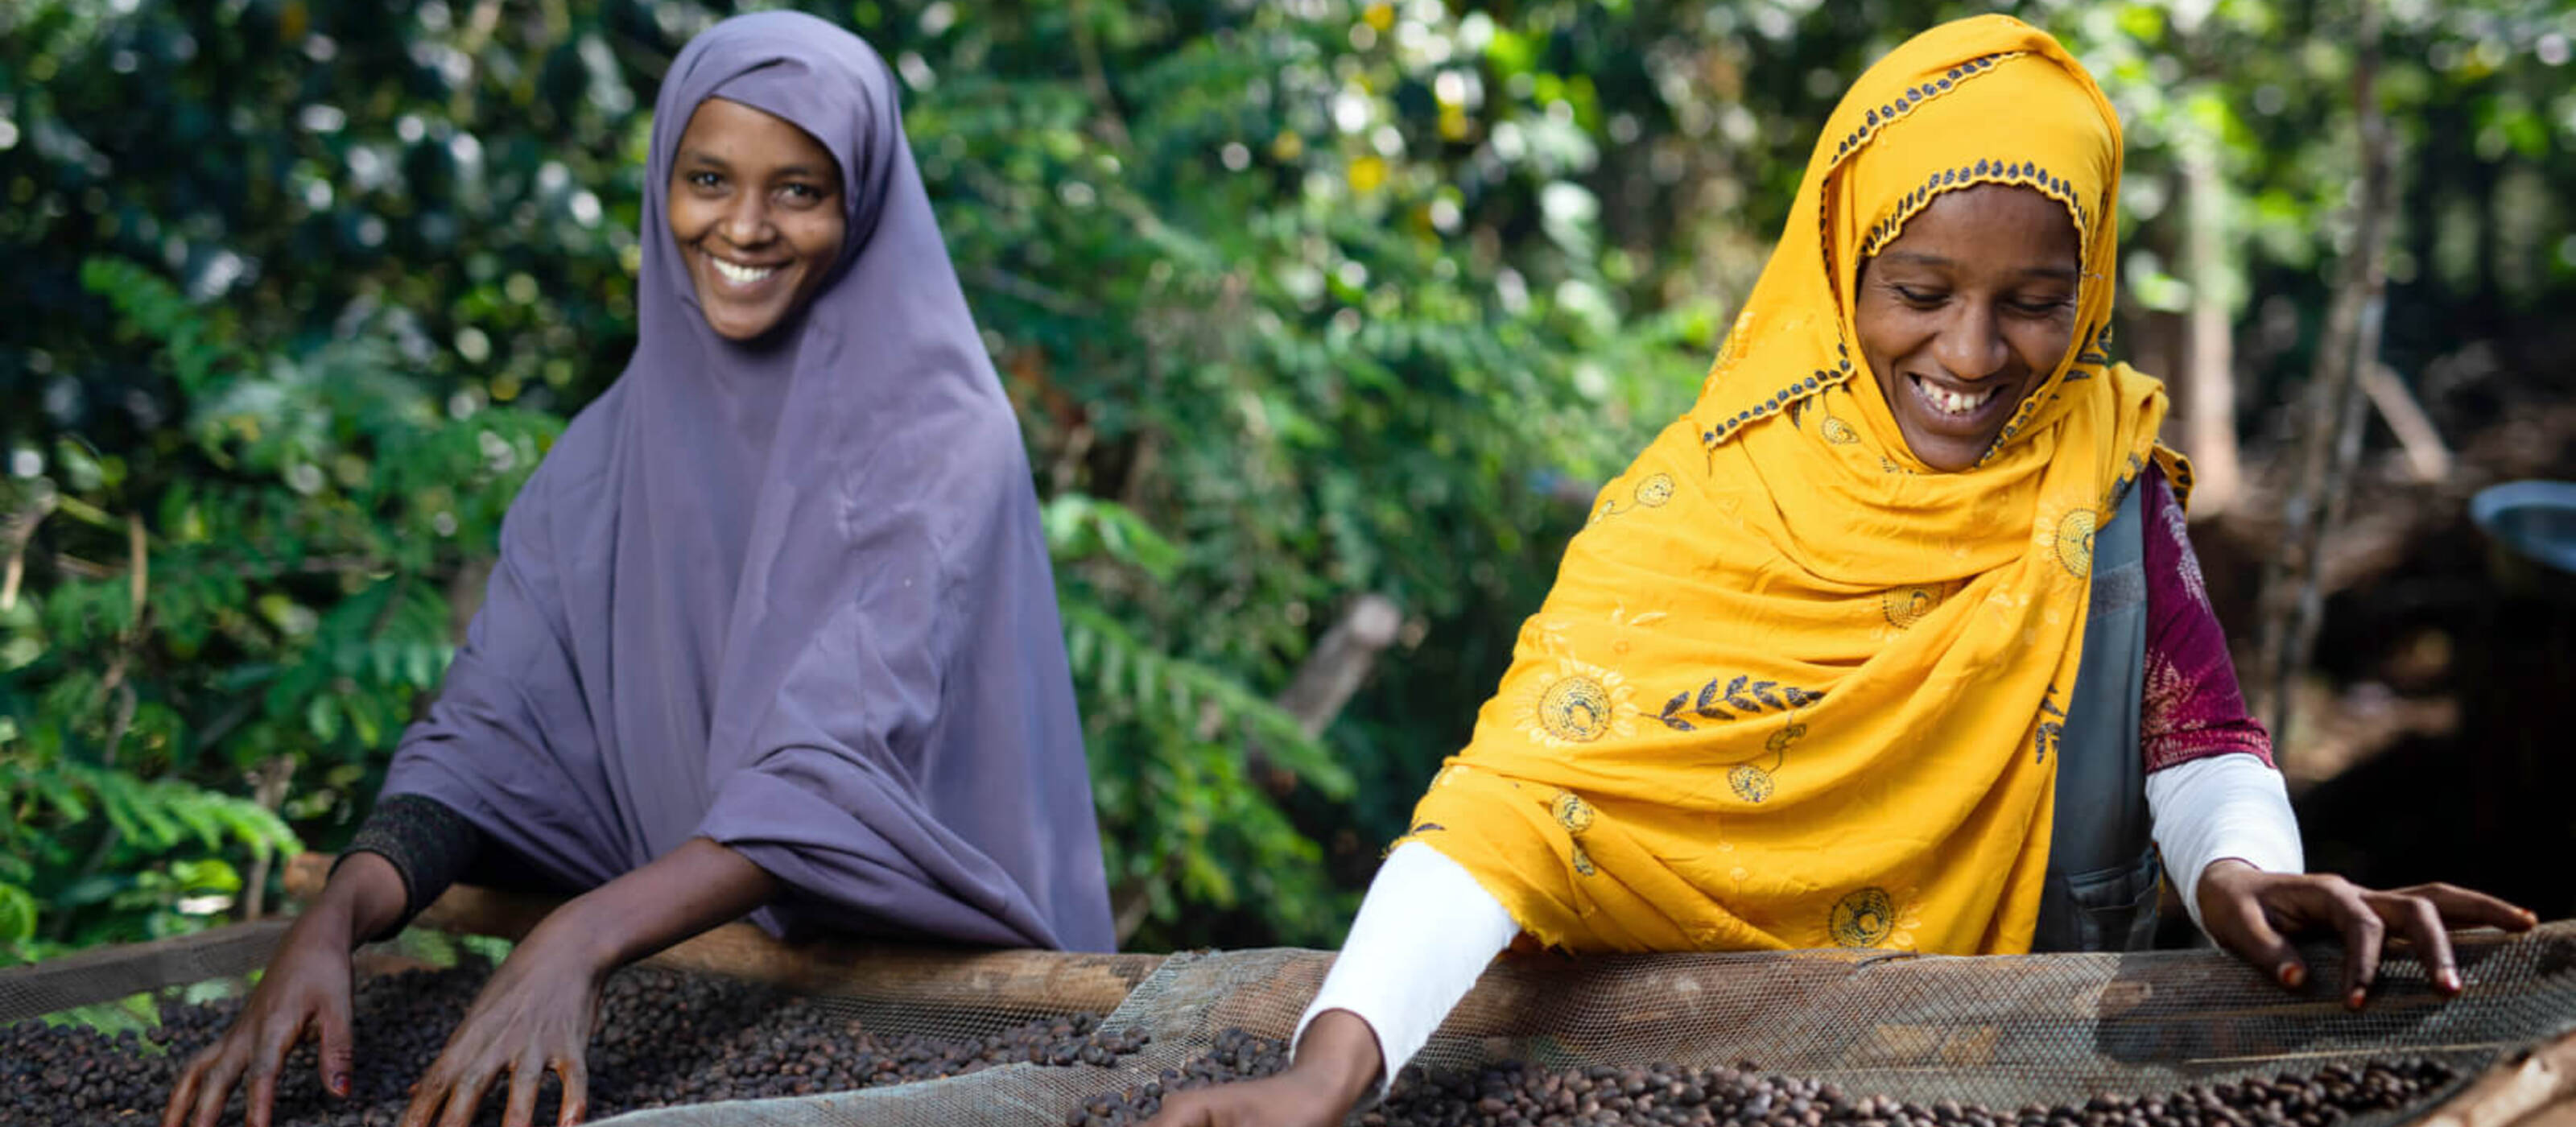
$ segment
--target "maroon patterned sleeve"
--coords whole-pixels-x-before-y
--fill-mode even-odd
[[[2222,630],[2210,602],[2200,565],[2189,541],[2183,512],[2159,469],[2151,469],[2143,476],[2144,566],[2147,574],[2149,619],[2141,721],[2141,745],[2145,771],[2151,772],[2204,757],[2240,752],[2254,755],[2273,766],[2269,734],[2247,711]]]

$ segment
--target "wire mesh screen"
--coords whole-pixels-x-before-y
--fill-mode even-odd
[[[42,1018],[83,1007],[192,984],[240,978],[263,966],[287,927],[280,921],[220,929],[177,939],[97,949],[30,966],[0,971],[0,1025]]]
[[[2028,1103],[2077,1103],[2101,1092],[2141,1093],[2395,1057],[2437,1058],[2467,1077],[2507,1053],[2576,1028],[2576,923],[2555,923],[2518,939],[2465,936],[2459,952],[2467,993],[2445,1001],[2410,961],[2385,964],[2367,1010],[2349,1013],[2331,995],[2341,969],[2331,948],[2311,947],[2312,988],[2286,993],[2218,951],[1958,958],[1843,952],[1678,955],[1589,959],[1513,958],[1495,966],[1408,1071],[1461,1070],[1513,1059],[1544,1066],[1663,1063],[1704,1067],[1749,1061],[1765,1071],[1825,1080],[1851,1091],[1919,1102],[1947,1099],[2002,1109]],[[747,1127],[758,1124],[1007,1124],[1079,1122],[1085,1101],[1141,1085],[1206,1053],[1225,1029],[1285,1037],[1331,964],[1329,953],[1279,949],[1174,955],[1137,986],[1101,1027],[1149,1034],[1145,1047],[1106,1066],[1003,1065],[960,1077],[818,1096],[691,1105],[630,1113],[608,1121],[627,1127]],[[0,1024],[153,990],[237,977],[260,964],[278,934],[272,926],[95,953],[0,974]],[[1042,1014],[1045,1005],[996,1006],[970,983],[938,993],[877,991],[860,975],[809,1002],[883,1032],[958,1038],[987,1036]],[[2346,1119],[2347,1127],[2389,1127],[2421,1106]]]

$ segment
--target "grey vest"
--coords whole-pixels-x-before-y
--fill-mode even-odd
[[[2049,858],[2033,947],[2034,951],[2123,951],[2150,947],[2155,930],[2162,864],[2152,842],[2141,759],[2140,723],[2148,613],[2143,546],[2142,491],[2132,485],[2094,541],[2090,601],[2079,671],[2053,753],[2059,756]]]

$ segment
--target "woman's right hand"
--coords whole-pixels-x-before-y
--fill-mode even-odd
[[[1346,1010],[1333,1009],[1320,1014],[1308,1026],[1291,1067],[1276,1075],[1256,1080],[1174,1093],[1164,1098],[1160,1112],[1143,1127],[1336,1127],[1375,1081],[1383,1063],[1376,1035],[1365,1020]]]
[[[371,937],[401,915],[404,893],[400,877],[381,856],[358,852],[343,862],[316,903],[291,926],[237,1018],[221,1037],[191,1058],[181,1073],[162,1116],[161,1127],[215,1127],[235,1087],[246,1082],[245,1120],[249,1127],[269,1127],[279,1077],[288,1052],[311,1031],[320,1039],[319,1068],[324,1089],[339,1097],[348,1095],[353,1054],[351,1039],[352,952],[355,937]]]

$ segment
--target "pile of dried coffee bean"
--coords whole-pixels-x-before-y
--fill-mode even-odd
[[[1143,1033],[1102,1031],[1094,1014],[1034,1022],[985,1037],[953,1041],[875,1033],[806,999],[725,980],[631,967],[612,977],[601,999],[602,1024],[589,1049],[590,1118],[647,1107],[837,1091],[968,1073],[1003,1063],[1108,1066],[1146,1044]],[[158,1029],[107,1037],[85,1027],[26,1022],[0,1029],[0,1122],[62,1125],[112,1121],[157,1122],[180,1066],[226,1030],[240,1004],[237,999],[205,1004],[163,1002]],[[490,973],[480,963],[446,970],[412,971],[363,980],[352,1004],[357,1057],[349,1099],[328,1098],[321,1090],[310,1043],[292,1053],[278,1084],[276,1127],[371,1127],[398,1121],[411,1084],[424,1073]],[[556,1081],[546,1079],[536,1122],[555,1122]],[[498,1122],[502,1097],[494,1093],[477,1122]],[[241,1100],[237,1094],[225,1122],[239,1123]]]
[[[1411,1068],[1400,1074],[1384,1104],[1350,1118],[1362,1127],[1626,1127],[1630,1125],[1692,1125],[1696,1127],[2285,1127],[2327,1127],[2362,1112],[2407,1107],[2447,1085],[2454,1073],[2438,1061],[2403,1060],[2191,1088],[2162,1097],[2096,1096],[2081,1105],[2030,1105],[2005,1112],[1943,1099],[1927,1106],[1874,1097],[1850,1097],[1835,1085],[1762,1074],[1749,1062],[1731,1068],[1635,1067],[1541,1068],[1513,1062],[1470,1073],[1425,1073]],[[1069,1127],[1121,1127],[1142,1122],[1160,1109],[1163,1093],[1276,1074],[1287,1065],[1287,1043],[1234,1030],[1221,1034],[1211,1052],[1150,1081],[1093,1098],[1068,1116]]]

